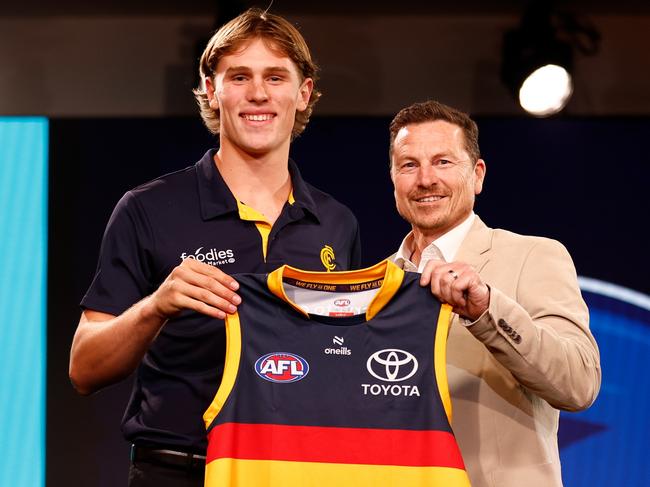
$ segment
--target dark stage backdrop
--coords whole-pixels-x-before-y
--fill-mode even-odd
[[[128,445],[121,439],[119,424],[131,388],[129,380],[86,398],[73,392],[67,377],[69,348],[79,315],[78,303],[92,279],[103,230],[115,203],[125,191],[159,175],[194,164],[215,141],[197,119],[53,120],[50,126],[50,188],[47,435],[47,485],[112,486],[125,485],[128,462]],[[650,135],[650,119],[545,120],[517,119],[479,119],[481,149],[488,168],[483,194],[478,197],[477,212],[489,226],[560,239],[573,255],[579,274],[650,294],[646,236],[649,175],[646,142]],[[608,484],[596,466],[615,473],[611,485],[638,485],[635,479],[650,478],[649,462],[640,456],[645,449],[635,445],[634,431],[648,431],[649,380],[627,372],[646,370],[640,362],[650,353],[650,318],[643,301],[632,306],[615,304],[614,309],[626,307],[627,322],[608,310],[608,299],[585,293],[599,320],[591,323],[603,351],[604,383],[600,398],[589,414],[563,415],[560,434],[567,487]],[[360,220],[365,264],[372,264],[394,252],[408,228],[395,212],[388,166],[388,118],[315,118],[304,135],[294,142],[292,153],[306,179],[348,205]],[[610,462],[615,452],[630,476],[625,483]],[[622,419],[616,407],[629,403],[638,405],[627,411],[630,416]]]

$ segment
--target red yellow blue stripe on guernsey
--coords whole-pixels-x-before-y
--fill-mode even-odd
[[[452,413],[446,374],[446,342],[452,310],[434,299],[426,288],[419,287],[418,274],[406,273],[387,260],[360,271],[322,273],[302,271],[285,265],[267,276],[250,274],[237,275],[242,301],[237,313],[226,319],[227,345],[225,367],[221,385],[204,417],[208,433],[206,487],[347,486],[355,487],[470,486],[461,455],[450,425]]]

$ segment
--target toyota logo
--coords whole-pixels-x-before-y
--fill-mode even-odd
[[[411,353],[398,349],[385,349],[376,352],[370,356],[367,362],[367,369],[372,376],[380,380],[388,382],[399,382],[411,378],[416,372],[418,368],[418,363],[416,358]]]

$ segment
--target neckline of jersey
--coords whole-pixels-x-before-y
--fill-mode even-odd
[[[305,271],[285,264],[269,274],[267,278],[267,286],[272,293],[302,315],[310,319],[328,324],[328,320],[323,321],[319,318],[328,318],[315,315],[311,315],[288,297],[284,289],[283,282],[284,277],[301,280],[306,282],[324,284],[355,284],[384,278],[379,290],[370,303],[365,313],[365,321],[369,322],[381,311],[397,292],[404,278],[404,271],[388,259],[386,259],[368,268],[350,271],[332,272]]]

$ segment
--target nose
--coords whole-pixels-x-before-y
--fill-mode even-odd
[[[249,89],[247,94],[250,101],[258,102],[262,102],[268,100],[268,95],[265,84],[263,79],[259,78],[253,78],[249,85]]]
[[[418,170],[418,184],[423,187],[429,187],[436,184],[439,180],[436,168],[429,164],[422,164]]]

